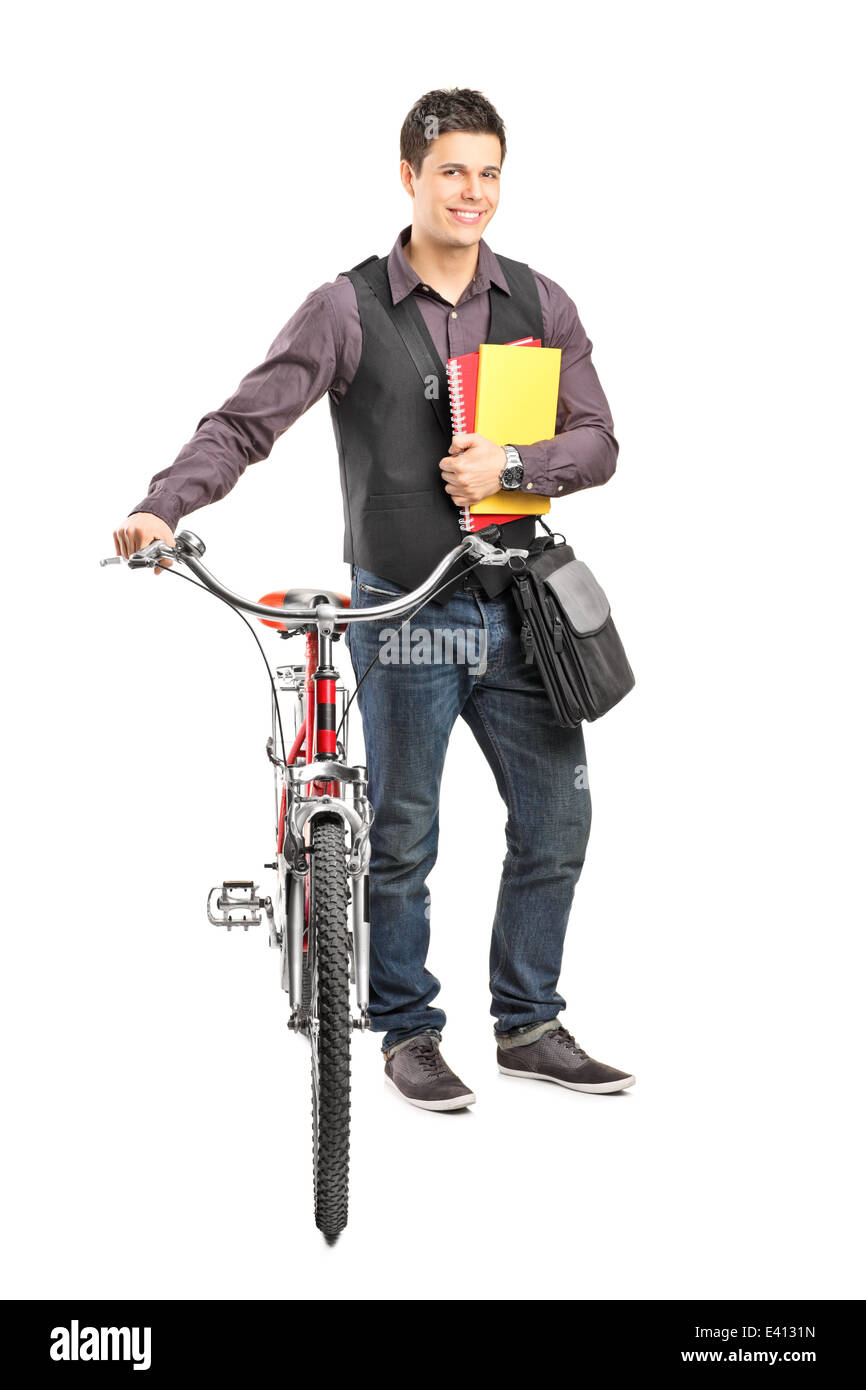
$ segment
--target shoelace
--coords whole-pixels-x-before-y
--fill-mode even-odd
[[[582,1048],[575,1040],[573,1036],[563,1028],[556,1030],[551,1030],[550,1037],[578,1057],[589,1060],[588,1054]]]
[[[446,1075],[447,1069],[433,1038],[428,1034],[420,1041],[410,1043],[407,1049],[417,1060],[420,1066],[434,1078]]]

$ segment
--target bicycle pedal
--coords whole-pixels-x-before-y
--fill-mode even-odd
[[[251,881],[223,881],[222,887],[216,886],[209,891],[207,903],[207,915],[210,923],[231,930],[233,926],[241,926],[245,932],[252,926],[261,925],[263,919],[261,909],[267,910],[270,905],[270,898],[260,898],[257,894],[257,886]]]

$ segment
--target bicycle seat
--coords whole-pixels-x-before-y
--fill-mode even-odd
[[[276,591],[268,594],[259,599],[259,603],[279,609],[288,606],[314,607],[316,603],[327,602],[338,608],[351,606],[351,598],[338,592],[323,588],[293,588],[286,590]],[[285,621],[273,621],[263,618],[259,618],[263,624],[283,631],[290,630]],[[346,623],[336,625],[336,632],[345,632]]]

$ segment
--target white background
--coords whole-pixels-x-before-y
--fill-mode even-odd
[[[856,6],[840,4],[570,4],[474,8],[83,3],[32,7],[13,21],[6,61],[5,443],[6,715],[3,916],[3,1292],[9,1297],[487,1299],[515,1287],[525,1299],[848,1298],[863,1296],[859,1184],[862,759],[861,613],[863,294]],[[479,1095],[472,1111],[448,1117],[413,1110],[383,1088],[378,1036],[354,1038],[351,1224],[332,1250],[312,1225],[308,1059],[304,1041],[287,1033],[276,958],[261,935],[222,934],[205,923],[205,891],[225,877],[256,875],[272,853],[267,680],[252,640],[226,608],[172,579],[99,566],[118,523],[267,348],[309,291],[368,255],[386,253],[412,212],[398,179],[399,125],[420,94],[452,84],[479,88],[499,108],[509,134],[500,205],[487,243],[559,280],[577,304],[614,417],[620,463],[609,485],[555,503],[555,520],[607,589],[638,683],[623,705],[585,732],[595,821],[575,902],[561,983],[568,1025],[592,1055],[637,1074],[636,1088],[612,1099],[515,1084],[496,1071],[486,965],[506,816],[487,765],[461,722],[444,775],[440,858],[432,876],[432,968],[443,983],[446,1058]],[[207,540],[209,565],[229,586],[254,597],[285,584],[346,585],[338,475],[327,402],[321,400],[221,502],[186,521]],[[274,661],[302,657],[262,629]]]

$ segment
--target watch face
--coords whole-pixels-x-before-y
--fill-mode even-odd
[[[510,489],[516,489],[522,479],[523,469],[521,465],[512,465],[505,468],[501,475],[501,483],[503,488]]]

